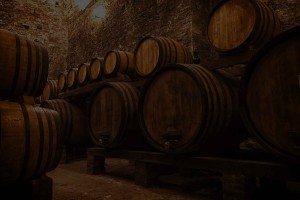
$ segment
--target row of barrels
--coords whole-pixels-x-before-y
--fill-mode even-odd
[[[90,63],[81,64],[78,68],[72,68],[66,72],[61,73],[58,78],[58,90],[63,91],[73,89],[79,86],[83,86],[89,83],[100,81],[106,79],[113,78],[121,74],[129,76],[130,78],[134,80],[151,76],[158,70],[168,63],[182,62],[185,63],[192,63],[193,61],[191,53],[183,45],[176,41],[169,38],[161,37],[145,37],[138,45],[134,54],[130,52],[122,51],[109,51],[104,58],[93,58]],[[147,54],[147,60],[144,59]]]
[[[300,107],[299,78],[300,70],[298,49],[300,42],[299,34],[300,28],[297,27],[278,36],[274,40],[261,50],[247,67],[247,71],[241,82],[240,91],[229,81],[215,71],[209,70],[201,65],[191,64],[169,64],[154,74],[143,89],[138,89],[129,82],[104,82],[100,87],[96,89],[92,98],[89,109],[89,124],[91,137],[96,145],[106,148],[113,148],[125,144],[132,146],[142,140],[159,150],[168,153],[181,153],[196,152],[204,154],[222,154],[237,147],[242,137],[240,130],[246,128],[251,135],[256,137],[266,150],[281,158],[290,162],[300,163],[299,139],[300,127]],[[147,61],[149,55],[144,55]]]
[[[61,126],[59,113],[52,110],[23,103],[29,99],[40,96],[46,84],[48,74],[49,62],[48,53],[45,48],[31,41],[24,37],[5,30],[0,30],[0,46],[1,50],[0,55],[0,136],[1,149],[0,154],[0,186],[11,184],[21,181],[35,179],[56,168],[60,160],[62,149]]]

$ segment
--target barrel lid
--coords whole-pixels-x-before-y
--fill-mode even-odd
[[[252,36],[257,25],[259,8],[256,3],[251,0],[224,0],[216,6],[211,14],[210,19],[207,30],[208,37],[209,41],[214,48],[220,52],[233,51],[245,45],[249,41]]]
[[[169,152],[183,152],[187,146],[191,146],[197,140],[202,137],[201,132],[204,128],[204,124],[206,124],[205,112],[207,101],[205,97],[206,94],[202,86],[202,83],[196,78],[191,70],[183,65],[179,64],[172,64],[159,71],[147,84],[141,98],[139,109],[141,123],[146,136],[152,143],[158,149]]]
[[[95,143],[101,146],[110,147],[117,145],[119,141],[123,135],[119,133],[123,133],[126,122],[125,112],[124,97],[122,96],[122,92],[118,91],[118,87],[115,87],[114,83],[109,83],[105,82],[99,87],[95,90],[92,96],[92,100],[89,109],[89,126],[92,138]]]
[[[117,66],[117,63],[118,59],[117,55],[115,51],[110,51],[106,54],[104,62],[104,70],[105,74],[112,74],[115,70]]]
[[[298,50],[300,45],[300,40],[299,36],[300,28],[297,27],[284,33],[277,37],[264,48],[257,55],[248,66],[246,75],[243,77],[241,93],[242,113],[244,121],[252,134],[269,150],[282,158],[300,163],[300,120],[300,95],[299,91],[300,87],[300,76],[299,54]]]

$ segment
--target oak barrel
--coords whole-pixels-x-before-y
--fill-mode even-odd
[[[66,91],[67,87],[67,76],[68,72],[66,71],[67,72],[63,72],[59,74],[58,79],[58,84],[57,82],[58,86],[58,89],[59,93]]]
[[[104,59],[99,57],[95,57],[97,58],[93,58],[90,64],[90,78],[91,82],[101,81],[100,80],[102,79],[104,64]]]
[[[140,100],[139,115],[141,126],[146,137],[153,146],[159,150],[169,153],[179,153],[198,152],[204,154],[222,154],[236,148],[240,139],[235,130],[240,127],[238,123],[233,127],[237,114],[237,94],[230,85],[218,76],[200,65],[186,64],[172,64],[165,67],[155,75],[145,87]]]
[[[48,53],[46,49],[22,36],[0,29],[0,49],[2,49],[0,55],[0,99],[6,99],[12,96],[26,95],[31,96],[39,96],[42,92],[46,83],[48,74],[49,62]]]
[[[58,96],[58,81],[56,80],[48,80],[46,84],[41,97],[42,99],[42,101],[50,100],[52,99],[56,99]]]
[[[114,148],[122,146],[133,148],[141,145],[143,140],[137,120],[138,100],[138,92],[130,83],[124,82],[106,82],[94,92],[89,109],[89,120],[90,134],[92,139],[96,145],[106,148]]]
[[[62,133],[63,143],[65,144],[76,145],[80,146],[81,145],[86,145],[87,143],[88,138],[87,127],[88,127],[87,122],[87,118],[85,115],[79,108],[72,104],[62,99],[58,99],[54,100],[49,100],[42,103],[41,106],[47,108],[52,109],[56,111],[60,114],[61,118],[62,128],[61,127]]]
[[[276,156],[287,161],[300,163],[300,73],[300,57],[299,53],[300,39],[300,28],[299,26],[278,36],[262,50],[258,54],[248,66],[248,70],[243,79],[241,94],[242,115],[249,132],[253,134],[264,147]]]
[[[135,55],[134,53],[135,59],[136,71],[139,76],[144,77],[150,76],[167,64],[170,63],[193,63],[192,56],[188,49],[178,42],[174,40],[169,38],[159,37],[154,37],[148,36],[150,37],[146,37],[140,41],[135,50]]]
[[[83,86],[87,84],[89,82],[90,78],[90,64],[88,63],[83,63],[85,64],[81,64],[78,69],[78,84],[79,86]]]
[[[251,49],[258,49],[262,47],[262,45],[269,41],[282,30],[282,25],[277,16],[266,3],[260,1],[250,0],[222,0],[216,7],[211,14],[208,26],[208,37],[211,44],[218,52],[227,52],[241,50],[247,47]]]
[[[106,55],[104,59],[104,73],[106,77],[113,77],[117,75],[118,73],[125,74],[133,74],[135,71],[134,60],[134,56],[132,53],[124,51],[109,51]]]
[[[60,159],[62,148],[60,129],[60,118],[58,113],[52,110],[21,104],[9,102],[0,102],[0,120],[1,126],[0,133],[1,137],[0,168],[0,185],[5,185],[13,183],[17,181],[28,180],[39,176],[56,168]]]
[[[69,89],[73,89],[77,87],[78,79],[78,68],[72,68],[68,71],[67,78],[67,88]]]

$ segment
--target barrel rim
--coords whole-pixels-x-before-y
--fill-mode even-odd
[[[290,29],[282,33],[277,36],[272,40],[265,45],[251,60],[247,65],[245,73],[242,77],[239,93],[240,106],[241,116],[247,129],[252,136],[256,138],[259,143],[268,151],[276,157],[292,163],[300,164],[299,157],[297,160],[297,156],[282,149],[273,144],[263,137],[256,128],[255,125],[251,119],[247,104],[247,98],[248,84],[251,79],[253,70],[254,71],[255,67],[262,58],[267,55],[269,51],[276,47],[278,44],[283,42],[287,39],[290,39],[291,37],[295,37],[299,36],[300,30],[300,25]]]
[[[91,124],[91,112],[94,102],[96,96],[98,95],[99,91],[103,89],[103,88],[110,87],[118,91],[119,91],[119,89],[115,87],[115,83],[113,82],[102,82],[93,92],[90,98],[92,100],[89,102],[88,111],[88,127],[90,136],[92,140],[96,145],[106,148],[113,148],[119,145],[119,142],[124,138],[126,134],[125,133],[128,117],[127,119],[126,114],[125,109],[126,111],[125,101],[122,101],[121,106],[122,117],[121,118],[123,119],[120,125],[119,132],[122,134],[118,134],[111,143],[106,144],[104,145],[99,143],[98,139],[94,136]],[[123,100],[123,96],[119,93],[118,94],[119,98]],[[124,83],[128,84],[129,83],[123,82],[116,82],[119,83]],[[123,120],[125,119],[126,121]]]
[[[145,40],[152,39],[157,42],[158,47],[159,45],[160,52],[162,48],[163,49],[159,38],[162,37],[162,38],[166,38],[167,37],[159,36],[152,36],[148,35],[148,36],[143,37],[138,43],[134,51],[134,62],[136,70],[135,70],[138,75],[139,76],[143,78],[150,77],[152,76],[159,71],[157,64],[155,67],[152,72],[148,74],[144,74],[140,72],[136,63],[137,58],[136,55],[138,50],[140,46]],[[160,63],[162,62],[162,58],[163,57],[159,56],[158,61],[158,63]]]
[[[215,12],[217,10],[226,3],[231,0],[223,0],[217,4],[212,10],[209,15],[209,21],[207,24],[206,30],[206,34],[208,39],[209,44],[218,52],[222,54],[228,54],[240,52],[246,48],[251,42],[252,39],[255,35],[259,25],[258,21],[259,22],[261,20],[260,15],[257,14],[260,12],[258,5],[257,5],[255,0],[248,0],[252,5],[255,10],[256,14],[255,18],[255,24],[253,29],[251,33],[245,41],[236,47],[232,49],[221,49],[215,46],[212,42],[209,36],[209,27],[211,19]]]
[[[103,73],[106,78],[110,78],[114,77],[118,74],[120,66],[120,59],[118,59],[119,57],[119,50],[112,50],[108,51],[104,57],[103,64]],[[109,73],[107,73],[106,66],[106,61],[109,54],[110,54],[113,53],[117,56],[115,57],[117,57],[115,69],[114,68],[113,72]]]
[[[142,131],[141,131],[143,135],[146,139],[150,145],[159,150],[166,153],[176,154],[183,153],[189,153],[192,151],[196,151],[203,142],[202,139],[204,139],[206,134],[201,133],[201,129],[199,125],[198,124],[197,133],[199,134],[195,134],[194,138],[190,142],[175,149],[169,149],[169,150],[164,148],[151,138],[149,133],[146,127],[146,125],[143,117],[144,115],[143,106],[144,108],[145,97],[147,93],[149,88],[157,77],[159,75],[166,71],[177,69],[189,74],[197,84],[198,88],[202,88],[202,83],[197,80],[194,74],[190,72],[191,71],[186,68],[182,66],[196,65],[194,64],[183,64],[178,63],[174,64],[168,64],[164,67],[160,69],[156,75],[151,77],[149,80],[147,80],[144,86],[140,95],[140,98],[138,106],[138,118],[140,126]],[[203,92],[201,97],[200,97],[204,105],[208,105],[207,98],[204,97],[208,95],[204,92]],[[203,117],[202,122],[203,124],[207,124],[207,119]],[[204,106],[204,108],[206,107],[208,106]]]
[[[90,74],[91,82],[94,82],[102,80],[103,72],[104,68],[103,70],[104,65],[103,67],[104,63],[104,58],[102,57],[95,57],[91,59],[90,64]],[[100,64],[100,69],[98,75],[96,79],[92,79],[91,71],[92,67],[92,66],[96,60],[100,61],[101,65]]]

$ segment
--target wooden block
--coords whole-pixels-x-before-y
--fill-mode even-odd
[[[256,187],[256,178],[254,177],[249,177],[242,175],[231,175],[223,174],[222,180],[223,200],[250,200],[254,198],[254,195]]]
[[[52,200],[53,195],[52,188],[53,183],[52,179],[46,176],[42,176],[41,178],[29,181],[17,183],[0,188],[0,196],[9,199],[18,199],[45,200]]]
[[[87,173],[92,174],[101,174],[105,173],[105,158],[103,156],[99,156],[89,155],[87,157]]]
[[[135,183],[139,185],[147,187],[152,185],[156,182],[157,178],[157,174],[155,169],[155,165],[154,164],[137,161],[135,163]]]

